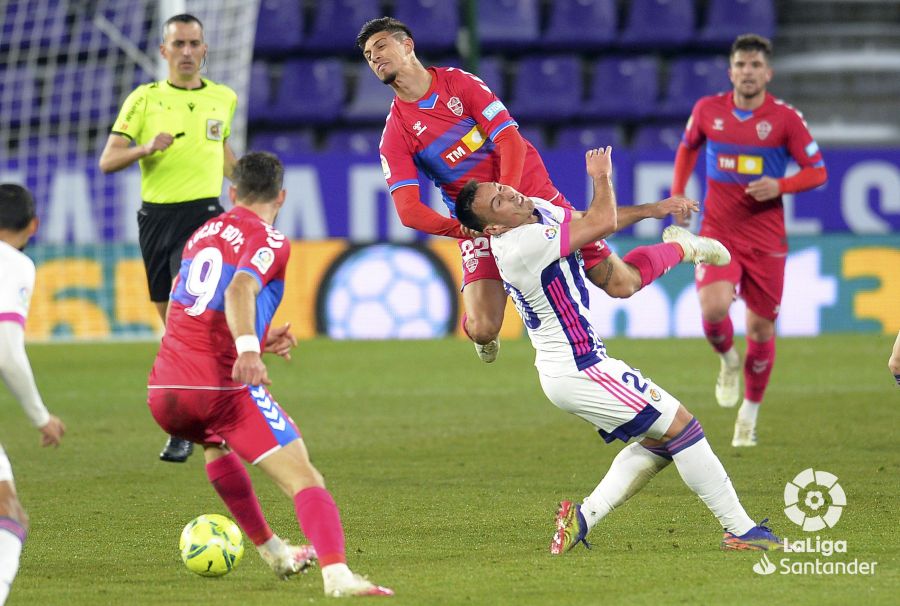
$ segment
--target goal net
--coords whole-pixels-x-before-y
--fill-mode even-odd
[[[140,175],[137,165],[113,175],[103,175],[96,165],[122,101],[139,83],[165,78],[166,67],[159,54],[162,21],[184,11],[201,19],[210,51],[204,76],[227,84],[237,92],[239,101],[229,143],[240,154],[246,133],[246,105],[259,0],[5,0],[0,3],[0,181],[25,184],[34,194],[42,226],[28,251],[39,269],[28,325],[29,339],[73,338],[153,337],[161,327],[148,295],[138,248],[135,212],[140,206]]]

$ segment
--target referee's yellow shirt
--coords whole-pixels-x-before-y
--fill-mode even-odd
[[[149,142],[160,132],[167,132],[176,137],[172,145],[164,151],[158,151],[140,160],[142,201],[154,203],[179,203],[205,198],[218,198],[222,190],[224,163],[224,144],[229,135],[237,101],[236,93],[227,86],[203,79],[201,87],[189,90],[177,87],[164,80],[141,85],[128,96],[113,127],[112,132],[127,137],[139,145]]]

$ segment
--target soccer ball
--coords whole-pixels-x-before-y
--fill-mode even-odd
[[[239,527],[230,518],[216,514],[205,514],[191,520],[184,528],[181,534],[179,546],[182,559],[189,570],[199,575],[212,577],[225,575],[238,565],[244,552],[243,535]]]

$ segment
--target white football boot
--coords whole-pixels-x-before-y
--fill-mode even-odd
[[[704,263],[717,266],[727,266],[731,260],[730,251],[720,242],[712,238],[698,236],[683,228],[675,225],[670,225],[663,230],[662,238],[663,242],[676,242],[682,247],[684,253],[683,262],[692,262],[696,264]]]
[[[305,573],[309,567],[313,564],[316,558],[316,553],[313,545],[291,545],[286,541],[284,541],[284,549],[279,553],[274,555],[271,551],[265,550],[260,550],[259,553],[280,580],[285,580],[294,575],[301,573]]]
[[[742,369],[739,357],[737,364],[733,366],[727,363],[724,356],[720,360],[720,369],[715,388],[715,394],[717,402],[721,407],[728,408],[733,408],[737,403],[740,397],[740,378]]]
[[[499,339],[494,339],[483,345],[478,343],[474,343],[475,350],[479,358],[486,363],[491,363],[495,361],[499,353]]]
[[[337,597],[384,596],[394,596],[394,591],[388,588],[373,584],[364,577],[351,571],[345,564],[333,564],[323,569],[323,575],[325,595],[329,597]]]
[[[732,447],[753,447],[757,445],[756,428],[756,422],[744,420],[739,417],[736,421],[732,443]]]

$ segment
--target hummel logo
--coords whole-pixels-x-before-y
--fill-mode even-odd
[[[757,360],[752,362],[752,371],[755,375],[761,373],[765,371],[769,364],[769,360]]]

